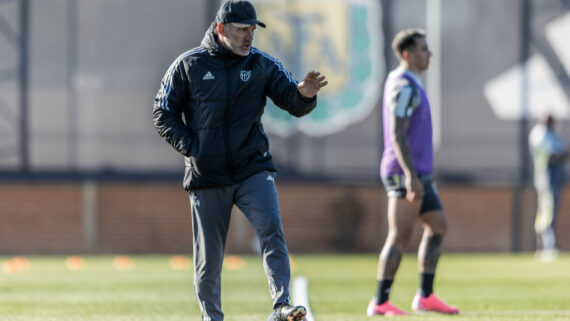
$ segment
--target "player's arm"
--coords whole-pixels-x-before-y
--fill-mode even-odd
[[[409,125],[409,118],[417,106],[413,106],[413,96],[414,88],[410,85],[405,85],[396,96],[396,102],[391,113],[390,125],[391,127],[391,137],[397,159],[399,164],[403,171],[405,176],[406,198],[410,201],[420,200],[423,192],[423,187],[414,167],[411,157],[409,146],[407,139],[407,132]]]
[[[156,129],[160,136],[164,138],[167,142],[179,152],[185,156],[189,156],[192,137],[192,133],[187,127],[183,120],[182,114],[183,108],[187,105],[187,101],[185,97],[187,97],[186,91],[188,87],[188,82],[185,77],[182,62],[179,62],[171,66],[162,79],[161,86],[154,100],[153,117],[153,121]]]

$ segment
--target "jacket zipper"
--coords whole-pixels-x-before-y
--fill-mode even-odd
[[[227,170],[233,185],[236,181],[232,167],[232,159],[231,146],[229,126],[230,126],[229,122],[230,106],[231,103],[230,90],[231,81],[229,64],[230,62],[225,61],[224,65],[226,73],[226,101],[223,118],[223,132],[224,142],[226,153]]]

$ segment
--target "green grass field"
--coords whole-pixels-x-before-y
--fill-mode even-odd
[[[173,269],[170,264],[171,256],[131,256],[132,265],[125,264],[118,270],[113,264],[113,256],[85,256],[78,270],[70,270],[66,264],[66,257],[54,256],[27,257],[23,267],[13,269],[11,257],[1,257],[3,271],[0,275],[0,321],[137,321],[158,320],[163,321],[200,320],[200,312],[193,292],[191,267],[182,265],[182,270]],[[435,288],[440,297],[461,308],[460,316],[444,316],[432,314],[404,317],[408,320],[570,320],[570,255],[563,255],[558,261],[550,263],[537,263],[531,255],[476,254],[468,255],[448,254],[441,259]],[[365,316],[365,309],[376,287],[375,276],[377,255],[298,255],[293,257],[295,276],[305,276],[309,281],[309,297],[311,309],[316,321],[348,321],[371,320]],[[260,259],[256,257],[244,257],[241,268],[238,261],[235,269],[225,269],[223,276],[223,307],[228,321],[265,321],[271,311],[268,290]],[[418,282],[415,256],[405,257],[393,288],[391,301],[409,311],[410,302],[416,290]]]

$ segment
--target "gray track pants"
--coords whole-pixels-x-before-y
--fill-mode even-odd
[[[284,237],[281,221],[276,187],[274,182],[275,174],[271,172],[266,171],[255,175],[236,185],[224,187],[193,190],[189,193],[191,205],[193,233],[194,281],[194,287],[201,308],[203,321],[219,321],[223,320],[224,315],[221,309],[221,276],[225,245],[229,228],[231,209],[234,204],[242,211],[254,228],[260,240],[263,263],[274,305],[289,301],[289,289],[290,275],[289,256]]]

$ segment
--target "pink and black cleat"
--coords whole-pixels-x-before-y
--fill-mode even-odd
[[[429,312],[427,311],[437,312],[445,314],[459,314],[459,309],[455,307],[448,305],[442,301],[433,293],[426,298],[422,297],[420,293],[417,293],[413,300],[412,305],[412,309],[416,312]]]
[[[393,305],[388,301],[381,304],[376,304],[376,300],[374,297],[370,302],[367,309],[367,316],[371,317],[377,315],[392,316],[407,315],[409,314],[399,309]]]

